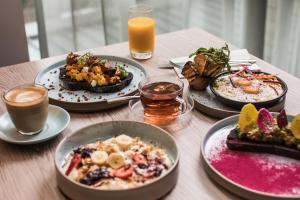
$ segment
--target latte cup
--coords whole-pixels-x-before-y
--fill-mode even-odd
[[[3,99],[12,122],[19,133],[25,135],[31,135],[36,134],[42,131],[45,125],[47,119],[48,113],[48,90],[44,87],[40,85],[21,85],[8,90],[3,94]]]

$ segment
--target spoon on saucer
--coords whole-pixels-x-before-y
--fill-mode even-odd
[[[127,101],[134,99],[138,99],[141,97],[138,95],[134,96],[127,96],[119,97],[111,99],[106,100],[108,104],[120,102]]]

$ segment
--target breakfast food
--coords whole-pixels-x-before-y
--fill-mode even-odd
[[[123,134],[103,141],[97,141],[93,143],[82,145],[67,156],[66,161],[63,167],[66,176],[75,181],[88,186],[99,189],[127,189],[143,185],[151,182],[166,173],[173,163],[169,158],[165,151],[153,143],[147,144],[137,137],[133,138],[127,135]]]
[[[283,82],[274,75],[269,74],[262,72],[256,72],[248,70],[246,66],[242,70],[228,73],[224,73],[215,78],[211,84],[211,88],[214,93],[223,97],[230,100],[241,102],[247,102],[251,103],[268,101],[275,99],[279,97],[283,94],[285,90],[283,86]]]
[[[71,52],[66,59],[66,65],[60,69],[60,73],[59,78],[63,87],[69,90],[88,90],[94,92],[102,93],[109,92],[115,92],[120,90],[127,86],[131,81],[134,75],[130,72],[127,72],[124,67],[116,63],[106,60],[102,60],[98,57],[93,55],[90,53],[86,53],[82,55],[75,54]]]
[[[267,153],[279,155],[294,158],[300,160],[300,114],[296,115],[289,123],[286,113],[283,109],[279,114],[272,115],[267,109],[263,108],[258,111],[256,109],[252,104],[247,104],[242,108],[237,126],[230,132],[227,138],[226,143],[228,148],[232,150],[248,151],[262,153]]]
[[[229,58],[230,52],[227,44],[224,45],[226,46],[219,49],[215,48],[200,48],[194,53],[189,56],[190,57],[194,56],[194,62],[188,61],[184,66],[182,71],[182,75],[188,80],[190,85],[193,89],[200,90],[205,90],[209,84],[210,80],[218,74],[225,68],[230,71]]]

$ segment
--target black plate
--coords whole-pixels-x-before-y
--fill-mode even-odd
[[[209,85],[210,88],[212,92],[216,97],[219,101],[231,107],[238,109],[240,109],[245,105],[249,103],[252,103],[257,109],[264,108],[268,108],[273,106],[277,104],[282,100],[285,99],[288,88],[286,84],[283,80],[276,76],[276,77],[280,83],[283,89],[283,91],[281,95],[273,99],[267,101],[255,102],[243,102],[230,99],[222,96],[214,89],[213,85],[216,79],[225,74],[237,72],[238,71],[233,71],[231,72],[225,72],[221,73],[212,79]],[[270,75],[269,73],[263,72],[259,72],[266,75]]]

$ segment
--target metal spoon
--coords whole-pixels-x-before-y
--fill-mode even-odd
[[[127,101],[134,99],[138,99],[141,97],[138,95],[134,96],[127,96],[119,97],[111,99],[106,100],[108,104],[120,102]]]

